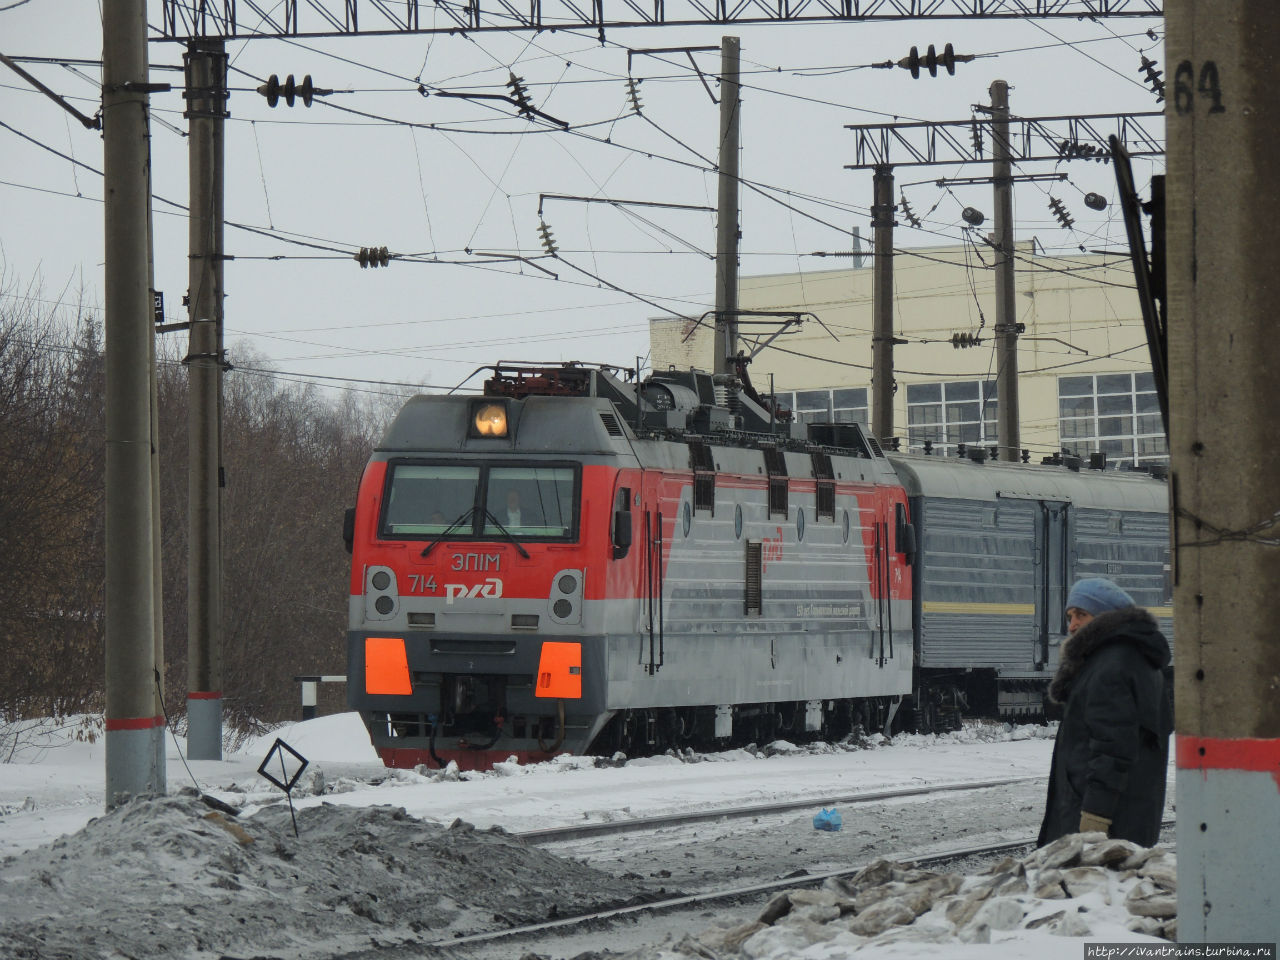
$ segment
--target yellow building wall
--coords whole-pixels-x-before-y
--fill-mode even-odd
[[[1018,347],[1021,446],[1030,450],[1033,459],[1060,450],[1058,380],[1062,375],[1150,372],[1149,353],[1128,255],[1047,256],[1019,243],[1016,271],[1017,320],[1026,325]],[[977,249],[961,247],[900,250],[894,260],[894,335],[907,341],[894,347],[895,390],[894,436],[907,437],[906,384],[996,379],[994,252],[984,244]],[[870,405],[873,307],[872,258],[868,255],[862,267],[740,278],[739,309],[793,311],[805,315],[802,323],[759,353],[749,368],[754,386],[764,393],[772,381],[777,392],[830,387],[867,387]],[[655,369],[670,367],[712,369],[712,329],[678,317],[651,320],[652,363]],[[742,346],[749,354],[771,328],[743,324]],[[950,340],[956,332],[981,337],[980,345],[957,350]]]

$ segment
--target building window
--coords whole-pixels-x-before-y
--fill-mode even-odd
[[[868,388],[837,388],[810,389],[791,392],[779,392],[778,399],[783,406],[794,411],[796,423],[856,422],[867,428],[868,424]]]
[[[922,449],[926,440],[932,443],[934,453],[941,456],[954,455],[958,444],[995,445],[997,436],[997,406],[995,381],[957,381],[951,382],[907,384],[908,442],[911,449]]]
[[[1132,465],[1168,463],[1168,451],[1152,373],[1123,373],[1061,377],[1058,381],[1060,442],[1065,452],[1084,457],[1099,451],[1106,453],[1109,462],[1121,462]]]

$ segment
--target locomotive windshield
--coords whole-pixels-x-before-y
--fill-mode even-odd
[[[574,469],[566,467],[489,467],[483,534],[489,537],[501,532],[495,521],[515,536],[550,537],[567,537],[572,533],[574,509]]]
[[[574,465],[533,465],[507,466],[488,464],[465,465],[393,462],[390,466],[381,524],[381,536],[388,538],[420,538],[448,534],[450,538],[503,538],[503,530],[517,538],[567,540],[575,536],[578,472]]]

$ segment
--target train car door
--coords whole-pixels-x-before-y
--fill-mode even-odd
[[[638,531],[641,538],[640,553],[643,569],[640,587],[643,604],[643,620],[640,664],[650,676],[655,675],[665,661],[666,610],[664,605],[665,563],[669,534],[679,503],[679,483],[659,470],[645,469],[641,473],[642,498],[641,515],[638,519]]]
[[[1069,537],[1070,503],[1063,501],[1041,500],[1036,532],[1035,553],[1036,601],[1034,650],[1033,657],[1037,671],[1043,669],[1049,664],[1051,639],[1065,634],[1065,614],[1064,609],[1069,571]]]

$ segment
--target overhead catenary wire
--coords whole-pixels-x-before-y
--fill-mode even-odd
[[[834,229],[840,230],[843,234],[844,228],[838,226],[827,221],[822,220],[797,209],[792,205],[789,209],[795,210],[803,215],[809,216],[817,222],[822,223]],[[621,146],[625,149],[634,149],[638,152],[643,152],[646,156],[655,157],[657,156],[650,151],[642,150],[638,148],[629,148],[624,145],[621,145],[614,141],[608,144],[615,147]],[[781,189],[779,188],[773,188],[766,185],[754,184],[749,181],[743,181],[749,188],[757,190],[766,189]],[[439,129],[439,128],[430,124],[411,124],[412,126],[433,129]],[[713,169],[713,165],[704,157],[700,157],[705,165],[704,169],[706,170]],[[693,152],[697,156],[701,156],[694,151],[675,137],[676,142]],[[677,163],[682,162],[673,158],[663,158]],[[799,194],[790,193],[787,195],[796,196],[804,196]],[[595,138],[587,138],[597,142],[602,142],[604,141],[599,141]],[[775,202],[783,202],[774,198],[770,198],[775,200]],[[646,118],[650,122],[652,123],[651,118]],[[476,131],[467,131],[471,133]],[[839,205],[835,205],[839,208]],[[612,120],[608,122],[613,122]]]
[[[779,197],[770,197],[789,211],[798,213],[801,215],[807,215],[806,211],[801,211],[795,204],[795,199],[801,195],[785,191],[785,196],[789,199],[785,200]],[[828,221],[823,221],[817,218],[814,218],[832,229],[840,231],[843,236],[847,231],[847,227],[842,226]],[[334,257],[347,254],[347,249],[341,249],[340,252],[335,252]],[[274,232],[274,226],[264,235],[271,236],[275,236]],[[899,251],[905,255],[909,254],[913,255],[915,251],[905,250]],[[1031,269],[1038,269],[1039,265],[1033,261],[1029,261],[1032,265]],[[773,190],[779,190],[782,188],[776,188],[765,186],[760,189]],[[1114,284],[1117,286],[1127,286],[1123,284]],[[289,259],[299,259],[296,257],[289,257]],[[616,289],[622,290],[622,287],[616,287]],[[940,232],[938,236],[944,236]],[[510,194],[507,199],[510,200]],[[237,224],[233,226],[241,226]],[[601,279],[597,276],[597,280]]]

